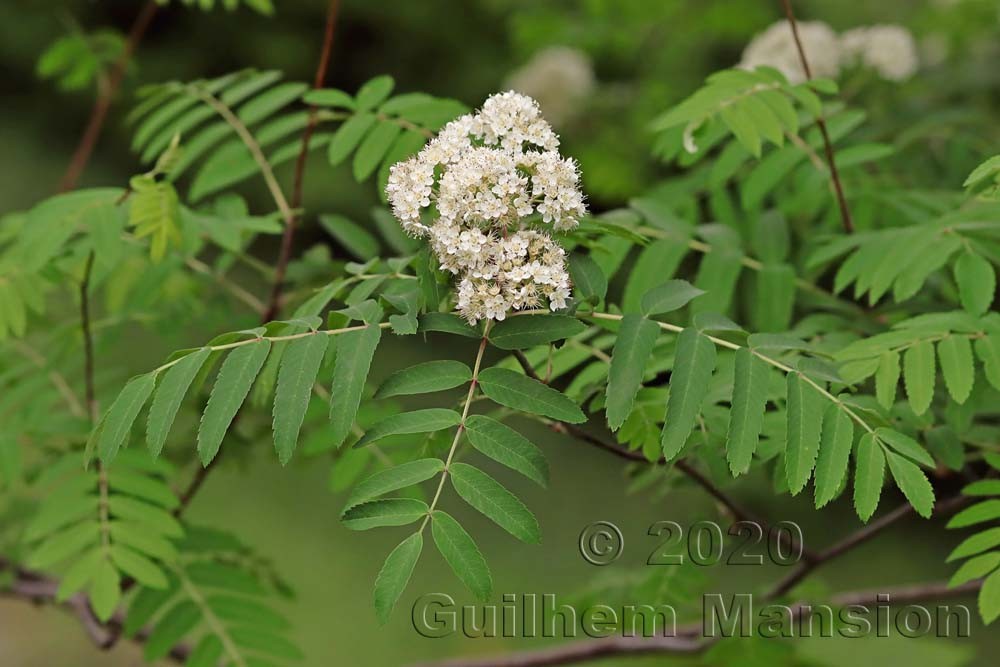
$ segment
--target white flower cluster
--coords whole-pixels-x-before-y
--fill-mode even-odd
[[[916,44],[911,33],[903,27],[895,25],[874,25],[865,27],[859,27],[843,33],[841,41],[843,52],[842,58],[845,64],[854,65],[862,65],[873,69],[883,78],[890,81],[904,81],[916,73],[919,63]]]
[[[787,21],[782,20],[775,23],[754,37],[744,50],[740,66],[747,69],[765,65],[777,69],[792,83],[803,83],[806,78],[791,28]],[[817,77],[834,77],[839,73],[841,52],[837,33],[825,23],[804,21],[797,23],[799,36],[813,75]]]
[[[535,307],[547,300],[550,310],[564,308],[571,289],[563,249],[546,232],[523,228],[525,218],[537,214],[557,232],[574,228],[586,211],[576,163],[558,154],[559,138],[544,119],[534,99],[511,91],[489,97],[479,112],[457,118],[448,125],[414,157],[391,167],[386,192],[394,213],[407,233],[427,239],[441,266],[459,277],[458,310],[472,323],[485,319],[503,320],[510,310]]]
[[[848,31],[839,36],[827,24],[820,22],[798,22],[799,36],[813,75],[817,77],[836,77],[844,66],[862,65],[871,68],[885,79],[898,82],[909,78],[917,71],[919,63],[915,42],[910,32],[901,26],[889,25],[878,25],[859,27]],[[787,21],[781,20],[753,38],[745,49],[739,67],[750,68],[765,65],[780,70],[791,83],[801,83],[806,79],[791,28]]]
[[[594,91],[596,82],[592,64],[586,53],[574,48],[563,46],[552,46],[536,52],[529,61],[508,76],[507,84],[511,89],[529,96],[537,100],[546,118],[554,127],[562,127],[577,117],[584,108],[584,102]]]

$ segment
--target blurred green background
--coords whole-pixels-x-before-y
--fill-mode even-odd
[[[586,190],[595,211],[619,205],[671,171],[651,158],[646,125],[653,116],[695,89],[708,73],[736,63],[747,40],[782,16],[778,0],[343,0],[327,84],[350,91],[375,74],[391,73],[400,92],[423,91],[477,105],[547,46],[571,47],[588,64],[595,85],[566,109],[556,109],[565,152],[581,160]],[[408,608],[421,593],[448,592],[461,603],[471,601],[440,558],[429,549],[388,627],[378,627],[371,605],[371,585],[384,557],[401,537],[394,530],[351,534],[336,521],[343,500],[327,490],[328,466],[299,461],[282,470],[264,441],[238,465],[227,464],[214,476],[192,507],[193,521],[224,522],[265,556],[275,559],[298,596],[284,605],[311,666],[382,666],[450,656],[484,654],[538,647],[548,640],[421,638],[411,627]],[[546,430],[527,431],[551,459],[553,484],[546,492],[522,483],[512,487],[538,515],[546,541],[541,548],[519,544],[480,516],[456,510],[489,558],[498,593],[554,593],[567,601],[606,579],[637,572],[659,541],[645,534],[651,522],[669,518],[685,525],[719,515],[702,493],[681,483],[667,493],[630,492],[622,461]],[[93,90],[67,92],[36,75],[36,62],[49,43],[75,30],[127,29],[141,2],[4,0],[0,5],[3,104],[0,108],[0,205],[5,212],[24,208],[53,192],[89,113]],[[248,10],[203,12],[177,5],[160,10],[139,50],[81,185],[120,184],[139,170],[124,119],[136,87],[146,82],[214,76],[244,67],[281,69],[289,79],[311,80],[320,43],[326,3],[321,0],[277,0],[277,14],[267,18]],[[800,20],[822,19],[838,30],[874,23],[902,23],[914,32],[924,65],[915,79],[902,86],[887,85],[852,103],[866,107],[874,118],[902,127],[917,121],[928,106],[946,104],[980,118],[996,117],[1000,88],[1000,13],[994,0],[886,0],[876,3],[803,0],[795,3]],[[850,589],[942,579],[949,571],[943,560],[956,540],[937,524],[911,520],[818,573],[814,591]],[[139,665],[139,651],[126,641],[107,655],[93,649],[73,618],[61,611],[0,600],[0,665],[18,667]],[[906,663],[917,666],[994,665],[1000,637],[975,624],[971,640],[816,640],[799,651],[802,664],[869,666]],[[802,524],[807,545],[819,549],[858,525],[847,500],[817,514],[804,499],[775,498],[766,479],[743,479],[730,490],[763,515]],[[318,158],[307,173],[305,198],[309,211],[340,212],[362,219],[377,200],[372,188],[354,185],[345,168],[333,172]],[[602,570],[584,562],[575,546],[581,528],[595,520],[613,520],[625,534],[625,556]],[[751,591],[782,573],[778,567],[737,568],[718,566],[703,573],[712,592]],[[445,354],[468,359],[472,350],[436,351],[412,344],[382,348],[373,377],[378,381],[403,363]],[[742,664],[770,664],[778,659],[755,644],[739,647]],[[688,664],[680,659],[614,659],[604,664]],[[243,189],[251,204],[266,211],[266,196],[253,184]],[[322,238],[308,217],[300,241],[301,248]],[[180,343],[196,343],[215,332],[188,330]],[[128,351],[143,360],[162,358],[164,349]],[[980,126],[983,144],[995,139],[997,126]],[[265,245],[256,250],[269,261],[277,250]]]

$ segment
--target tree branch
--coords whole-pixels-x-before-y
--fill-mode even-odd
[[[102,131],[108,112],[124,78],[127,65],[143,37],[158,9],[158,4],[153,0],[149,0],[138,14],[131,27],[122,52],[112,68],[106,85],[99,88],[88,122],[60,183],[59,192],[66,192],[74,189],[92,154],[93,150]]]
[[[283,214],[285,222],[279,256],[275,269],[273,284],[268,304],[263,310],[260,323],[264,324],[275,319],[281,307],[285,276],[290,257],[297,221],[297,210],[301,204],[303,183],[308,147],[316,125],[317,108],[313,105],[302,139],[302,144],[297,161],[291,202],[286,204],[280,187],[271,175],[268,183]],[[330,0],[328,9],[323,43],[314,81],[314,88],[321,88],[326,77],[333,41],[335,27],[340,5],[339,0]],[[199,468],[188,485],[180,494],[180,503],[173,513],[179,517],[187,508],[204,483],[209,473],[215,466],[214,462],[208,466]],[[255,143],[247,131],[251,143],[244,141],[250,149]],[[265,173],[266,179],[270,171],[269,166]],[[222,105],[231,117],[232,112]]]
[[[821,114],[815,118],[823,139],[825,154],[840,211],[843,227],[846,233],[853,233],[854,227],[835,160],[834,152],[825,120]],[[798,28],[790,0],[782,0],[786,16],[792,32],[801,63],[807,79],[814,78],[799,35]]]
[[[698,485],[723,506],[738,521],[750,521],[758,524],[766,531],[768,523],[743,507],[696,468],[682,458],[672,462],[674,466]],[[594,445],[625,460],[658,465],[666,465],[667,461],[663,458],[651,463],[641,452],[628,450],[605,440],[575,425],[558,422],[550,422],[550,428],[554,431],[566,434]],[[777,540],[790,539],[789,545],[793,552],[801,552],[804,560],[809,563],[817,556],[798,542],[784,531],[779,531]],[[537,380],[542,381],[526,356],[521,350],[514,350],[513,354],[527,375]]]
[[[294,236],[296,229],[298,216],[294,214],[286,223],[283,233],[279,256],[276,264],[274,280],[268,306],[264,313],[264,321],[274,320],[281,308],[281,297],[288,264],[290,260]],[[310,143],[317,124],[317,108],[314,104],[309,110],[309,118],[303,133],[301,147],[297,158],[294,177],[291,204],[293,211],[301,207],[304,178]],[[323,87],[329,63],[340,4],[340,0],[330,0],[327,13],[324,38],[319,61],[314,78],[314,88],[319,89]]]
[[[766,599],[777,599],[792,590],[795,586],[822,566],[846,554],[870,540],[881,532],[905,518],[914,514],[914,508],[907,502],[886,514],[848,535],[821,552],[812,561],[804,561],[782,579],[765,595]],[[934,516],[945,516],[968,504],[970,500],[967,496],[958,495],[935,504]]]
[[[6,590],[0,588],[0,595],[34,604],[45,604],[55,602],[60,582],[42,574],[18,567],[5,558],[0,557],[0,572],[7,570],[13,573],[14,579]],[[87,635],[96,647],[102,650],[110,649],[121,635],[124,620],[120,615],[116,615],[106,624],[102,624],[93,611],[86,596],[80,592],[61,604],[76,615]],[[178,663],[185,663],[193,649],[186,643],[180,643],[171,649],[169,657]],[[150,635],[151,628],[144,628],[131,638],[138,643],[144,643]]]

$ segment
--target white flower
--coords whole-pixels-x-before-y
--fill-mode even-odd
[[[595,78],[592,65],[587,55],[578,49],[562,46],[553,46],[538,51],[524,66],[510,74],[507,80],[509,87],[537,100],[547,119],[557,127],[561,127],[580,113],[583,101],[592,94],[595,87]]]
[[[404,230],[418,237],[427,237],[441,268],[459,276],[457,308],[471,322],[504,319],[509,311],[540,306],[546,298],[551,310],[565,308],[571,284],[565,264],[565,252],[546,232],[524,228],[527,218],[536,214],[555,231],[571,230],[587,212],[575,161],[563,158],[557,151],[559,141],[533,99],[512,91],[487,98],[481,111],[452,121],[412,159],[391,166],[386,195]]]
[[[842,35],[841,41],[844,63],[852,65],[858,64],[874,69],[882,78],[892,81],[903,81],[913,76],[918,68],[919,62],[916,45],[912,35],[906,28],[894,25],[874,25],[850,30]]]
[[[762,65],[773,67],[778,70],[792,83],[800,83],[806,80],[805,74],[790,25],[787,21],[783,20],[775,23],[754,37],[745,49],[739,66],[747,70]],[[799,37],[814,77],[836,77],[840,70],[841,45],[835,32],[825,22],[797,22]]]

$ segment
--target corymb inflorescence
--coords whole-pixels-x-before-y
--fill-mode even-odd
[[[526,96],[509,91],[489,97],[480,111],[457,118],[449,124],[415,156],[392,167],[386,191],[394,213],[407,233],[427,239],[441,267],[459,277],[457,308],[472,324],[482,319],[503,320],[509,311],[544,306],[554,310],[565,308],[571,285],[566,268],[565,251],[550,233],[573,229],[586,211],[576,162],[559,154],[559,138],[541,115],[537,102]]]

